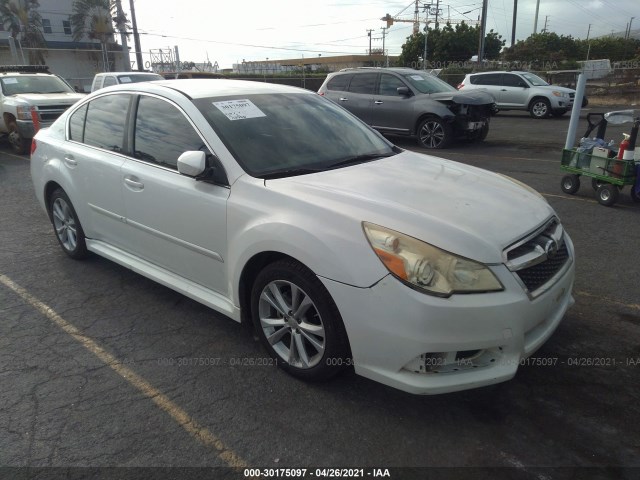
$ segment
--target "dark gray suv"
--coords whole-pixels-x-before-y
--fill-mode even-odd
[[[426,72],[405,68],[356,68],[342,70],[328,76],[318,92],[342,106],[374,128],[383,133],[415,136],[423,147],[431,149],[445,148],[450,145],[455,138],[463,138],[480,141],[485,139],[489,130],[489,121],[495,98],[483,91],[460,92],[445,82]]]

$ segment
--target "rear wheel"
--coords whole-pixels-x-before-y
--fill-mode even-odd
[[[448,147],[452,141],[453,131],[451,125],[436,117],[429,117],[421,122],[418,128],[418,141],[424,148],[431,149],[440,149]]]
[[[56,189],[51,195],[49,203],[49,212],[56,236],[64,252],[70,257],[76,259],[80,259],[84,258],[89,254],[86,247],[85,236],[82,227],[71,202],[65,192],[61,189]]]
[[[614,205],[617,201],[619,197],[619,190],[617,186],[610,184],[602,184],[598,189],[596,193],[597,199],[599,203],[605,206],[610,206]]]
[[[273,263],[264,268],[257,276],[252,289],[251,300],[251,314],[254,325],[261,342],[278,362],[278,366],[294,376],[307,380],[320,380],[329,378],[339,372],[349,364],[349,350],[346,332],[339,312],[329,293],[314,273],[299,263],[292,260],[281,260]]]

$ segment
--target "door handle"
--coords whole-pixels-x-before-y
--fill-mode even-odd
[[[507,89],[501,89],[501,91],[507,91]]]
[[[338,99],[340,100],[339,101],[343,102],[348,101],[348,98],[342,97]]]
[[[125,177],[124,180],[125,184],[135,190],[143,190],[144,188],[144,184],[138,181],[136,177]]]
[[[68,154],[64,156],[64,162],[67,166],[72,167],[74,167],[78,165],[78,164],[73,155]]]
[[[385,102],[378,100],[377,99],[374,103],[377,105],[383,104]]]

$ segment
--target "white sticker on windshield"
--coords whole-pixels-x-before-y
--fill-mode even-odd
[[[123,77],[121,77],[123,76],[119,77],[120,83],[131,83],[131,78],[127,76]]]
[[[231,121],[251,118],[266,117],[264,113],[248,99],[244,99],[240,100],[235,100],[212,102],[215,107],[217,108]]]
[[[2,81],[5,84],[17,84],[18,82],[19,81],[15,78],[3,78]]]
[[[424,77],[423,77],[419,75],[411,75],[410,78],[417,81],[423,81],[425,80]]]

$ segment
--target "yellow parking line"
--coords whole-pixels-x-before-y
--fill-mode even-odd
[[[30,156],[18,155],[8,152],[4,151],[0,151],[1,153],[1,154],[12,157],[18,159],[30,161]]]
[[[217,451],[217,455],[230,467],[244,468],[248,465],[241,457],[228,447],[214,434],[195,420],[186,412],[146,380],[124,365],[114,356],[84,334],[74,326],[65,320],[50,307],[36,298],[5,275],[0,274],[0,283],[7,287],[77,341],[86,349],[92,353],[135,388],[151,400],[161,409],[171,416],[180,426],[202,444]]]

